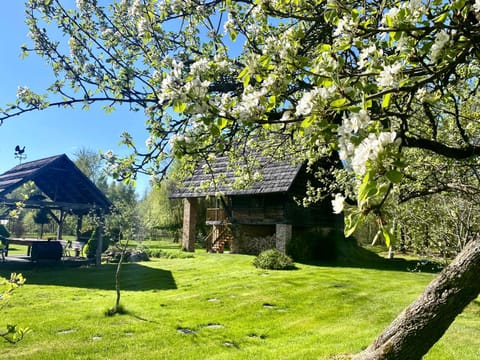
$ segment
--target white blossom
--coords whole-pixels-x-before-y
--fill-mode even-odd
[[[130,18],[134,19],[141,16],[142,14],[142,8],[143,6],[141,0],[133,0],[131,4],[128,9],[128,14]]]
[[[107,161],[112,159],[114,158],[114,154],[112,150],[110,150],[106,151],[103,155],[103,156]]]
[[[370,117],[367,111],[362,109],[357,113],[350,113],[350,116],[345,116],[342,123],[343,132],[356,134],[360,130],[366,127],[370,122]]]
[[[450,41],[450,37],[448,33],[443,30],[439,32],[438,32],[435,37],[434,43],[431,48],[431,58],[432,62],[436,62],[439,59],[443,49],[448,42]]]
[[[475,0],[475,2],[473,6],[473,8],[476,12],[480,12],[480,0]]]
[[[182,70],[184,66],[183,62],[178,62],[175,60],[173,60],[172,63],[172,75],[177,78],[180,78],[182,73]]]
[[[366,171],[367,160],[373,161],[377,160],[379,155],[384,151],[386,146],[394,142],[396,138],[396,132],[382,132],[377,136],[372,133],[366,138],[355,148],[352,160],[352,165],[354,172],[358,175],[364,175]]]
[[[389,26],[388,25],[387,17],[388,18],[395,24],[396,20],[397,17],[400,12],[400,8],[394,7],[395,8],[390,8],[388,12],[386,13],[382,19],[381,23],[385,26]]]
[[[333,211],[335,214],[339,214],[343,211],[344,207],[344,203],[345,199],[341,194],[337,193],[334,198],[331,202],[332,203]]]
[[[399,84],[397,79],[401,69],[402,69],[402,64],[398,62],[396,64],[390,65],[385,66],[383,70],[380,73],[377,79],[377,85],[382,88],[389,87],[394,87]]]
[[[19,86],[17,89],[16,97],[21,101],[23,101],[28,97],[31,92],[28,86]]]
[[[230,12],[228,15],[227,21],[224,23],[223,28],[225,33],[227,33],[234,30],[235,26],[235,22]]]
[[[424,87],[417,89],[416,96],[417,100],[421,102],[422,103],[426,101],[427,95],[427,89]]]
[[[85,8],[86,2],[85,0],[76,0],[76,7],[81,11]]]
[[[314,104],[314,94],[316,94],[313,91],[304,93],[302,97],[298,102],[296,109],[296,115],[302,115],[309,116],[312,111]]]
[[[356,24],[355,23],[351,18],[343,17],[338,21],[336,29],[334,31],[333,35],[336,37],[344,37],[352,33],[353,30]]]
[[[145,147],[146,145],[147,149],[151,148],[154,143],[155,143],[153,138],[152,137],[148,137],[145,142]]]
[[[252,86],[248,85],[245,89],[241,97],[241,101],[236,105],[234,110],[234,114],[244,121],[249,121],[259,116],[262,112],[264,108],[261,103],[261,99],[265,98],[265,89],[255,90]]]
[[[329,98],[336,90],[336,86],[332,86],[327,88],[323,87],[318,87],[311,91],[304,93],[301,99],[298,101],[296,109],[296,115],[300,115],[307,116],[311,114],[313,109],[315,105],[320,104],[327,102]]]
[[[362,50],[359,56],[358,63],[359,68],[361,69],[366,67],[369,61],[369,58],[377,52],[376,44],[372,44],[372,45],[366,48],[362,49]],[[380,51],[378,51],[380,57],[383,53],[383,52],[380,48]]]
[[[207,59],[206,58],[202,58],[194,62],[190,67],[190,72],[193,76],[197,77],[201,75],[203,73],[208,70],[209,66],[209,63]]]

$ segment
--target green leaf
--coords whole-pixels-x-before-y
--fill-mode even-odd
[[[241,79],[243,78],[248,74],[249,68],[247,65],[244,69],[243,67],[243,70],[239,73],[238,78]]]
[[[186,103],[180,101],[176,101],[174,102],[174,106],[173,108],[175,112],[179,113],[183,113],[185,111],[186,107]]]
[[[313,116],[309,116],[305,118],[301,123],[301,128],[307,128],[311,126],[314,120],[314,118]]]
[[[444,13],[435,18],[434,21],[436,23],[444,23],[448,15],[448,12],[444,12]]]
[[[331,102],[330,105],[332,107],[340,107],[344,105],[347,101],[347,99],[345,98],[339,98],[341,99],[337,99]]]
[[[393,21],[391,16],[387,15],[385,17],[387,25],[387,27],[392,28],[393,26]]]
[[[397,170],[390,170],[386,172],[385,177],[391,182],[395,184],[399,184],[402,180],[403,175],[402,174],[402,173]]]
[[[392,94],[390,91],[389,93],[385,94],[383,98],[382,104],[382,108],[387,108],[389,106],[391,99]]]
[[[358,226],[362,223],[363,219],[362,215],[358,212],[354,212],[350,214],[345,218],[345,224],[344,233],[345,237],[350,237],[355,231]]]
[[[217,121],[217,125],[220,130],[224,128],[227,124],[228,123],[227,119],[226,119],[222,117],[219,117]]]
[[[385,240],[386,246],[389,247],[391,246],[393,238],[392,234],[384,227],[382,227],[382,234]]]

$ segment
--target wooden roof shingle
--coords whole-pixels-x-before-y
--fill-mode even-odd
[[[272,193],[285,193],[289,191],[303,164],[293,164],[291,160],[283,160],[273,159],[267,156],[259,156],[255,159],[258,166],[253,167],[250,171],[259,173],[258,180],[250,182],[243,187],[236,186],[241,175],[235,172],[226,155],[215,159],[208,167],[203,163],[194,170],[193,174],[184,181],[183,186],[176,188],[171,194],[170,198],[182,198],[215,196],[219,194],[230,196],[235,195],[269,194]]]
[[[33,181],[38,188],[50,199],[48,202],[42,202],[26,201],[26,206],[35,205],[38,207],[45,206],[52,208],[67,208],[77,213],[86,213],[92,208],[101,209],[108,212],[112,204],[87,176],[85,176],[77,166],[64,154],[63,154],[20,164],[0,175],[0,201],[8,204],[11,200],[7,198],[7,195],[29,181]]]

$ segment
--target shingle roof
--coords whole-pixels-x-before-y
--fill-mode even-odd
[[[214,196],[218,194],[229,195],[243,195],[277,193],[287,193],[301,168],[303,164],[293,164],[291,160],[279,160],[264,156],[260,156],[256,158],[258,165],[251,172],[258,172],[260,175],[258,181],[254,181],[242,188],[236,188],[235,185],[238,181],[240,176],[233,170],[227,157],[222,156],[217,158],[209,167],[199,166],[194,170],[193,175],[185,180],[183,186],[176,189],[171,194],[170,198],[180,198],[197,197]]]
[[[84,213],[93,207],[99,208],[108,211],[112,204],[105,196],[78,168],[65,154],[63,154],[21,164],[0,175],[0,201],[4,202],[8,202],[7,195],[17,188],[31,180],[51,201],[43,203],[49,205],[53,208],[60,208],[67,207],[73,211],[79,213]],[[28,207],[29,200],[25,203]]]

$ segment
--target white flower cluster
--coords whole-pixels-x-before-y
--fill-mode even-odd
[[[180,144],[185,143],[186,138],[185,137],[183,134],[174,134],[170,137],[169,142],[169,144],[174,148]]]
[[[339,214],[343,211],[344,207],[345,198],[342,194],[336,193],[334,199],[330,202],[332,203],[333,211],[335,214]]]
[[[140,17],[137,23],[137,31],[140,36],[142,36],[152,31],[151,25],[149,21],[148,21],[146,17]]]
[[[228,15],[227,19],[224,24],[223,27],[224,32],[227,34],[233,31],[235,31],[235,21],[231,13],[228,13]]]
[[[382,57],[383,55],[383,50],[381,49],[377,49],[376,45],[374,44],[373,44],[368,47],[362,49],[359,56],[358,61],[358,65],[359,69],[363,69],[368,67],[371,58]]]
[[[145,142],[145,145],[147,149],[149,149],[155,144],[155,140],[151,137],[148,137]]]
[[[338,22],[334,31],[333,35],[335,38],[335,42],[337,45],[343,42],[349,42],[354,37],[355,29],[357,25],[351,17],[343,16]]]
[[[350,113],[350,116],[344,116],[342,123],[342,129],[343,133],[348,134],[356,134],[362,129],[366,128],[370,124],[371,120],[369,115],[367,111],[362,109],[357,113]]]
[[[128,8],[128,14],[130,18],[135,19],[141,17],[142,17],[143,5],[141,0],[133,0]]]
[[[366,127],[371,124],[371,119],[366,110],[362,109],[357,113],[351,113],[347,116],[346,114],[342,120],[342,125],[338,128],[339,142],[339,156],[341,160],[345,160],[353,156],[355,150],[355,146],[353,140],[352,142],[352,137],[358,138],[360,130],[367,128]]]
[[[475,2],[473,6],[473,8],[476,12],[480,12],[480,0],[475,0]]]
[[[287,59],[290,57],[295,56],[295,50],[294,45],[299,43],[295,39],[296,35],[293,28],[290,28],[279,36],[274,35],[268,36],[265,40],[264,46],[262,50],[262,53],[273,57],[277,57],[281,59]]]
[[[433,63],[437,62],[441,55],[442,51],[447,44],[450,40],[450,36],[449,35],[446,31],[442,30],[436,34],[434,42],[431,48],[431,59]]]
[[[175,59],[171,60],[166,58],[166,63],[170,62],[171,72],[165,75],[161,83],[158,102],[161,106],[164,101],[177,98],[178,89],[180,86],[181,80],[182,70],[184,66],[183,62],[177,62]]]
[[[81,11],[85,8],[86,4],[86,0],[76,0],[76,7]]]
[[[407,23],[412,23],[412,24],[423,16],[428,12],[428,7],[420,0],[411,0],[409,1],[400,2],[400,7],[394,7],[389,9],[384,15],[381,22],[385,27],[388,27],[388,18],[392,22],[393,26],[397,26],[400,22]],[[403,17],[400,20],[400,15]],[[400,11],[403,9],[405,11]]]
[[[370,133],[368,137],[366,138],[355,148],[352,160],[352,166],[355,174],[360,175],[365,175],[366,169],[367,161],[376,161],[381,153],[385,150],[386,146],[393,143],[396,138],[396,132],[381,132],[378,136],[374,133]]]
[[[17,99],[23,102],[25,102],[29,97],[31,93],[31,90],[26,86],[20,86],[17,88],[17,92],[16,95]]]
[[[395,87],[398,85],[399,76],[401,69],[402,71],[403,65],[399,62],[392,65],[386,65],[380,73],[377,79],[377,84],[380,88],[384,88]]]
[[[251,121],[258,118],[264,111],[264,107],[260,101],[266,96],[266,92],[265,88],[261,88],[257,90],[249,84],[244,90],[239,103],[235,106],[233,110],[233,114],[242,121]]]
[[[194,62],[190,67],[190,74],[195,77],[201,77],[206,70],[208,70],[209,66],[209,62],[206,58],[202,58]]]
[[[331,96],[335,93],[337,87],[333,86],[327,88],[323,87],[318,87],[311,91],[304,93],[302,97],[298,102],[296,109],[296,115],[302,116],[307,116],[311,114],[315,106],[321,105],[326,103]]]

